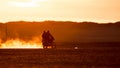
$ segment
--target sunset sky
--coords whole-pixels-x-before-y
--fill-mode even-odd
[[[54,20],[71,21],[92,21],[102,23],[112,22],[119,21],[120,19],[120,0],[1,0],[0,3],[0,22],[15,21],[23,20],[28,21],[37,21],[50,20]]]

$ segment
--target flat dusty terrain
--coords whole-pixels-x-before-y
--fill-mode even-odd
[[[65,67],[72,68],[118,68],[120,64],[120,48],[118,47],[101,47],[97,48],[98,47],[94,48],[89,48],[73,49],[0,49],[0,68],[67,68]]]

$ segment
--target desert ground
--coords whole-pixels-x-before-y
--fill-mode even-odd
[[[91,46],[93,47],[78,47],[77,49],[71,48],[64,48],[48,49],[0,49],[0,68],[67,68],[65,67],[72,68],[119,68],[120,66],[120,47],[116,47],[112,46],[108,47],[109,46],[103,47],[95,47]]]

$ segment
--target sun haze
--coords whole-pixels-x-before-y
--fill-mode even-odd
[[[39,7],[41,5],[37,3],[40,2],[45,2],[47,0],[31,0],[29,1],[10,1],[9,4],[15,7],[24,7],[22,8],[29,7]]]
[[[32,2],[25,2],[27,3],[21,2],[11,2],[10,4],[16,7],[36,7],[38,5]]]
[[[18,20],[33,21],[51,20],[55,20],[70,21],[93,21],[102,23],[113,22],[118,21],[120,17],[119,14],[120,16],[120,1],[118,0],[86,0],[4,0],[0,1],[0,13],[1,17],[0,18],[0,22],[14,21]]]

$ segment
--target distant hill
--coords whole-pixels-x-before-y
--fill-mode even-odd
[[[96,23],[92,22],[78,22],[62,21],[51,21],[35,22],[19,21],[16,21],[12,22],[8,22],[4,24],[2,23],[0,23],[0,37],[3,41],[6,37],[10,39],[11,38],[19,38],[25,40],[29,40],[33,37],[37,36],[41,37],[40,36],[44,30],[50,30],[51,34],[55,37],[57,43],[58,42],[120,42],[120,22],[113,23],[101,24]]]

